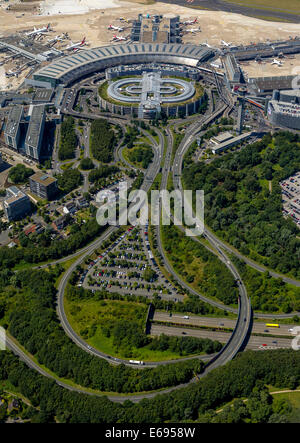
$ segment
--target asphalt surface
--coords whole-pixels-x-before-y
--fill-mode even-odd
[[[205,326],[219,329],[220,328],[229,328],[233,329],[235,326],[236,320],[226,318],[207,317],[191,315],[187,316],[190,318],[184,318],[184,315],[176,314],[172,314],[172,316],[165,312],[155,311],[153,321],[179,324],[183,326]],[[280,335],[293,337],[290,330],[299,325],[295,324],[290,324],[274,323],[279,324],[279,328],[266,326],[270,322],[264,322],[259,321],[253,322],[252,333],[258,333],[270,335]]]
[[[234,330],[226,344],[222,349],[206,366],[205,374],[214,368],[224,364],[231,360],[241,348],[247,339],[252,316],[251,305],[247,295],[246,288],[241,280],[237,270],[234,266],[228,259],[224,252],[220,250],[220,254],[223,256],[227,266],[236,279],[240,280],[239,289],[239,305],[237,322]],[[189,147],[195,136],[199,131],[200,124],[205,124],[212,121],[222,114],[228,105],[224,104],[208,117],[202,116],[199,121],[191,125],[186,131],[185,136],[182,142],[179,146],[175,154],[173,162],[173,184],[175,189],[181,189],[181,184],[180,180],[182,161],[187,148]],[[162,245],[160,228],[157,227],[156,232],[159,251],[163,258],[165,267],[181,285],[198,296],[202,300],[220,308],[225,309],[223,304],[213,301],[193,290],[183,281],[181,280],[170,265]],[[161,183],[161,190],[167,189],[167,183],[168,177],[171,167],[171,155],[173,147],[173,141],[172,134],[167,127],[167,147],[164,168],[164,172]],[[160,199],[160,215],[162,210],[162,204]],[[178,180],[174,181],[175,176]]]
[[[190,328],[167,326],[153,324],[151,330],[151,335],[160,336],[158,335],[164,334],[170,336],[189,337],[202,338],[206,338],[218,341],[222,343],[226,343],[230,340],[231,334],[230,332],[214,331],[194,329]],[[246,345],[246,349],[258,350],[263,349],[260,347],[265,344],[268,346],[274,346],[274,348],[291,348],[291,342],[294,337],[288,338],[283,338],[265,337],[255,336],[251,335]]]
[[[288,7],[286,9],[284,5],[288,6],[288,3],[282,5],[280,9],[273,8],[269,8],[263,4],[262,0],[260,9],[257,5],[256,7],[251,7],[251,2],[250,0],[246,6],[241,6],[241,5],[223,1],[221,0],[195,0],[191,3],[189,3],[185,0],[157,0],[164,3],[177,4],[181,6],[193,8],[199,7],[205,9],[217,11],[222,11],[240,14],[248,16],[255,16],[266,17],[276,19],[280,19],[283,21],[287,20],[296,23],[300,23],[300,15],[295,13],[288,13]]]

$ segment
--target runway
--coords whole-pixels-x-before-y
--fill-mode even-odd
[[[158,0],[158,2],[170,4],[176,4],[181,6],[193,8],[197,10],[202,9],[206,10],[221,11],[240,14],[248,16],[261,18],[263,17],[274,18],[274,21],[288,21],[294,23],[300,23],[300,15],[295,13],[289,13],[283,9],[279,10],[273,9],[268,9],[267,6],[262,5],[262,8],[256,7],[242,6],[238,4],[231,3],[220,0],[195,0],[192,2],[188,2],[185,0]]]

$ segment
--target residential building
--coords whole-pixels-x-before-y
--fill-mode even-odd
[[[75,203],[72,201],[67,203],[66,203],[64,207],[63,206],[63,210],[64,214],[74,214],[77,210]]]

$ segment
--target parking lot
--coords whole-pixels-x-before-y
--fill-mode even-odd
[[[297,173],[280,183],[282,190],[282,194],[283,212],[284,216],[290,216],[296,224],[300,227],[300,172]]]
[[[116,291],[124,295],[131,295],[144,296],[152,298],[155,294],[162,299],[175,301],[182,300],[182,296],[177,294],[176,290],[173,286],[163,275],[160,271],[154,259],[149,245],[147,227],[143,230],[139,228],[133,228],[131,227],[100,255],[88,265],[87,269],[82,274],[78,285],[91,289],[105,289],[112,292]],[[153,277],[149,279],[145,279],[145,271],[150,270],[151,268]]]

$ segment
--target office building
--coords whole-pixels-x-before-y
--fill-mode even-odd
[[[57,183],[56,179],[42,172],[38,172],[29,178],[30,188],[31,192],[37,195],[38,197],[49,200],[55,196],[58,190]]]
[[[39,161],[42,144],[45,122],[45,106],[41,105],[39,106],[33,106],[29,124],[25,141],[25,145],[26,155],[34,160]]]
[[[20,123],[23,117],[23,106],[13,106],[10,111],[4,132],[5,143],[14,149],[18,149],[20,137],[21,130],[20,129]]]
[[[250,133],[245,133],[233,138],[231,138],[224,142],[212,147],[211,148],[213,154],[218,154],[230,148],[243,142],[248,139],[252,136],[252,132],[248,132]]]
[[[7,196],[3,203],[4,212],[6,216],[9,221],[16,220],[20,219],[31,212],[31,205],[30,200],[27,195],[18,188],[15,185],[7,189]]]

